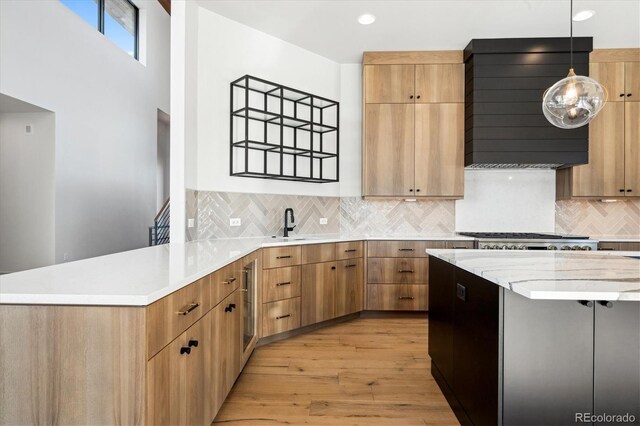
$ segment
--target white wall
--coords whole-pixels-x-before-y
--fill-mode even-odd
[[[54,216],[55,174],[55,118],[52,112],[39,112],[35,113],[0,113],[0,273],[14,272],[54,264]],[[32,125],[33,132],[29,136],[25,131],[25,125]]]
[[[341,64],[341,89],[340,152],[340,196],[345,197],[361,196],[362,192],[361,180],[362,176],[362,64]]]
[[[456,201],[455,210],[455,231],[480,232],[555,232],[555,170],[465,170],[465,178],[464,199]]]
[[[156,175],[157,190],[156,201],[156,209],[158,212],[169,196],[170,186],[170,119],[168,115],[158,109],[157,138],[157,152]]]
[[[170,18],[156,0],[134,0],[141,10],[141,54],[143,63],[136,61],[58,1],[42,1],[2,0],[0,4],[0,92],[56,112],[56,212],[55,216],[56,262],[62,262],[64,253],[71,260],[142,247],[147,244],[147,227],[154,217],[156,205],[156,152],[157,108],[169,112],[169,41]]]
[[[187,170],[197,168],[196,179],[188,179],[187,186],[198,190],[240,192],[316,195],[335,196],[340,195],[340,184],[317,184],[243,178],[229,176],[229,146],[230,82],[242,76],[248,74],[331,99],[340,100],[341,82],[341,67],[337,63],[261,32],[223,17],[200,7],[199,12],[197,43],[198,47],[197,70],[190,78],[197,78],[197,145],[194,149],[191,140],[187,140]]]

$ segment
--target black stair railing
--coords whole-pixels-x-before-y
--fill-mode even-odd
[[[154,219],[154,225],[149,227],[149,245],[152,246],[170,243],[170,201],[168,198],[159,211]]]

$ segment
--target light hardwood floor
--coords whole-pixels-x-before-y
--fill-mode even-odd
[[[427,319],[420,317],[406,318],[361,318],[261,347],[256,349],[213,423],[252,425],[256,424],[369,425],[450,425],[459,424],[430,373],[430,360],[427,354]]]

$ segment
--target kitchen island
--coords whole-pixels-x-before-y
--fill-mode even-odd
[[[640,419],[640,261],[634,258],[579,252],[537,252],[426,250],[430,254],[429,271],[430,277],[429,352],[432,362],[432,373],[462,424],[549,425],[583,423],[617,423],[638,424]]]

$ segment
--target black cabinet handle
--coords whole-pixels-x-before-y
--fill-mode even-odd
[[[619,192],[625,192],[625,190],[623,189],[619,189]]]
[[[589,308],[593,307],[593,302],[591,301],[583,300],[579,300],[578,303],[586,307],[590,307]]]
[[[411,248],[401,248],[397,250],[401,251],[415,251],[415,249]]]
[[[180,355],[187,354],[187,355],[190,354],[191,350],[191,348],[189,347],[181,347],[180,350]]]
[[[192,303],[188,305],[187,305],[180,309],[177,313],[178,315],[182,315],[184,316],[188,314],[197,308],[200,305],[197,303]]]
[[[607,308],[611,308],[613,307],[613,303],[610,301],[598,301],[598,303],[602,306],[606,307]]]
[[[627,97],[631,97],[633,95],[631,94],[627,94]]]
[[[625,95],[626,94],[622,93],[618,96],[620,97],[624,97]]]
[[[231,309],[235,309],[236,308],[236,304],[234,303],[229,305]]]
[[[290,317],[292,315],[290,314],[284,314],[286,315],[278,316],[277,315],[276,320],[278,320]]]
[[[409,189],[409,192],[413,192],[413,189]]]
[[[355,252],[357,251],[357,249],[348,249],[343,251],[346,253],[353,252]]]
[[[451,248],[456,249],[468,249],[468,247],[464,246],[454,246]]]
[[[417,99],[420,99],[422,97],[419,95],[418,94]]]
[[[344,268],[352,268],[358,266],[355,264],[349,264],[344,266],[346,267]]]
[[[331,270],[335,270],[336,268],[337,267],[333,266],[332,265]]]
[[[277,256],[276,259],[287,259],[292,257],[291,255],[288,255],[284,256]]]
[[[276,286],[280,286],[289,285],[291,284],[290,280],[289,282],[284,282],[276,283]]]
[[[412,99],[415,97],[412,95],[410,95],[409,98]]]
[[[398,300],[414,300],[414,297],[412,296],[399,296]]]
[[[404,270],[400,269],[399,268],[398,273],[414,273],[414,270]]]
[[[191,347],[198,347],[198,340],[192,339],[188,341],[188,346]]]
[[[236,304],[230,304],[226,307],[225,308],[225,312],[232,312],[235,307],[236,309]]]
[[[416,189],[416,192],[420,192],[420,189]]]
[[[615,250],[611,247],[601,247],[603,248],[598,248],[599,251],[611,251]]]
[[[632,192],[632,189],[628,189],[625,191],[629,192]]]

